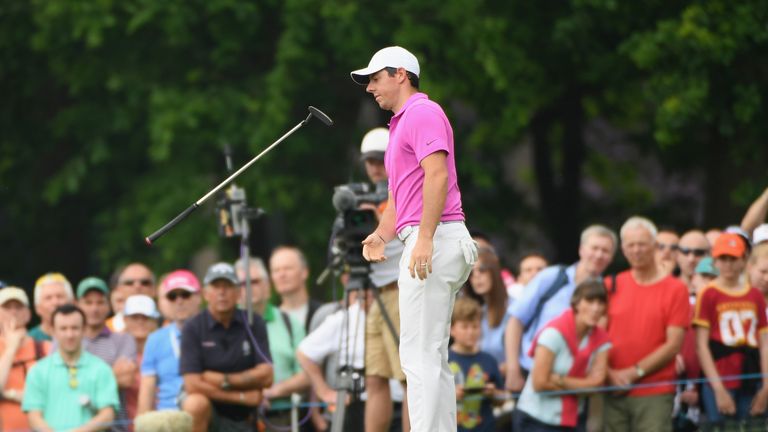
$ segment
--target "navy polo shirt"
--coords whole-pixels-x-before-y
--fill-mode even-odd
[[[182,331],[181,353],[179,370],[181,374],[200,374],[207,370],[225,373],[236,373],[251,369],[260,363],[271,362],[269,346],[265,323],[259,315],[254,314],[250,332],[258,346],[255,346],[246,326],[247,318],[244,312],[237,309],[228,329],[213,318],[209,311],[205,309],[186,323]],[[249,417],[251,409],[241,405],[228,404],[212,401],[218,415],[239,421]]]

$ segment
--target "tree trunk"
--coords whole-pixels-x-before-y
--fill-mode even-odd
[[[533,141],[533,162],[538,196],[545,227],[556,249],[555,256],[551,257],[556,262],[568,263],[578,258],[579,237],[582,226],[581,204],[582,200],[581,182],[583,162],[585,158],[584,127],[584,115],[581,103],[581,95],[579,89],[571,89],[551,107],[542,110],[532,119],[531,126]],[[558,142],[551,142],[552,130],[558,126],[562,128],[562,136]],[[556,156],[559,152],[560,165],[555,166]]]

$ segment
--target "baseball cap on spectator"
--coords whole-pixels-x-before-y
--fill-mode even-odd
[[[143,315],[152,318],[157,318],[160,316],[158,312],[154,300],[148,296],[140,294],[134,295],[127,298],[124,308],[123,314],[126,316],[139,315]]]
[[[752,240],[754,245],[757,245],[763,242],[768,241],[768,223],[765,223],[758,226],[753,232]]]
[[[71,285],[69,281],[63,274],[56,272],[51,272],[43,275],[38,278],[35,283],[35,290],[43,286],[48,284],[57,283],[61,284],[66,287],[69,287],[68,291],[71,291]]]
[[[82,298],[87,292],[92,290],[96,290],[102,293],[106,296],[109,296],[109,290],[107,285],[105,281],[99,278],[95,277],[87,277],[80,282],[77,287],[76,294],[78,299]]]
[[[228,280],[235,285],[240,284],[234,268],[231,264],[224,262],[220,262],[211,266],[207,271],[204,280],[204,284],[207,285],[217,280],[222,279]]]
[[[28,297],[23,289],[16,287],[8,286],[0,289],[0,307],[9,301],[14,300],[18,301],[28,308],[29,302]]]
[[[388,129],[381,127],[370,130],[370,131],[365,134],[362,141],[360,150],[361,154],[361,160],[374,159],[383,161],[385,152],[389,141],[389,133]]]
[[[714,263],[712,257],[706,257],[701,259],[695,268],[695,273],[700,274],[710,275],[715,277],[719,276],[719,271],[714,267]]]
[[[175,270],[166,276],[161,285],[161,291],[163,295],[177,289],[181,289],[189,292],[196,293],[200,291],[200,284],[198,278],[191,271],[182,269],[180,270]]]
[[[718,237],[712,249],[712,257],[716,258],[727,255],[739,258],[744,257],[746,250],[746,244],[743,239],[739,234],[725,232]]]
[[[398,68],[403,68],[407,71],[412,73],[418,77],[420,73],[420,69],[418,61],[414,55],[404,48],[397,46],[390,46],[380,50],[373,55],[367,67],[354,71],[350,73],[352,79],[357,83],[363,85],[368,84],[370,75],[378,72],[387,67]]]
[[[741,237],[745,244],[746,250],[747,253],[751,252],[752,246],[753,246],[752,242],[751,237],[748,233],[739,226],[735,225],[731,225],[726,228],[724,232],[729,233],[737,234]]]

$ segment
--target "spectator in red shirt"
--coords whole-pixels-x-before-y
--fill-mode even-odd
[[[709,382],[702,387],[702,399],[708,422],[717,427],[733,425],[737,426],[742,421],[765,412],[768,401],[768,376],[764,376],[759,390],[757,380],[721,380],[722,377],[757,373],[768,374],[768,326],[765,314],[766,302],[758,290],[740,280],[746,265],[746,244],[738,234],[724,233],[719,236],[714,245],[712,252],[719,276],[699,294],[693,323],[696,328],[697,351],[702,369]]]
[[[606,398],[604,416],[605,430],[609,432],[642,431],[657,432],[672,430],[671,417],[675,387],[668,382],[675,380],[675,357],[680,351],[685,330],[689,321],[689,304],[686,286],[659,266],[655,258],[655,240],[657,232],[655,225],[648,219],[636,216],[627,220],[620,230],[622,252],[630,265],[629,269],[605,281],[609,287],[608,320],[607,329],[614,346],[609,355],[609,384],[628,389]]]

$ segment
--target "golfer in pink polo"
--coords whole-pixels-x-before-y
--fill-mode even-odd
[[[371,262],[385,261],[384,246],[396,237],[406,245],[400,262],[399,289],[400,317],[400,361],[407,380],[407,397],[412,432],[456,432],[455,382],[447,363],[450,319],[456,294],[466,280],[477,257],[476,247],[465,226],[455,166],[455,154],[452,128],[442,108],[418,90],[420,68],[417,58],[402,47],[393,46],[382,49],[371,58],[368,67],[352,72],[351,77],[358,84],[365,85],[381,108],[395,113],[390,122],[390,139],[385,155],[385,165],[389,178],[389,202],[376,230],[363,241],[363,256]]]

